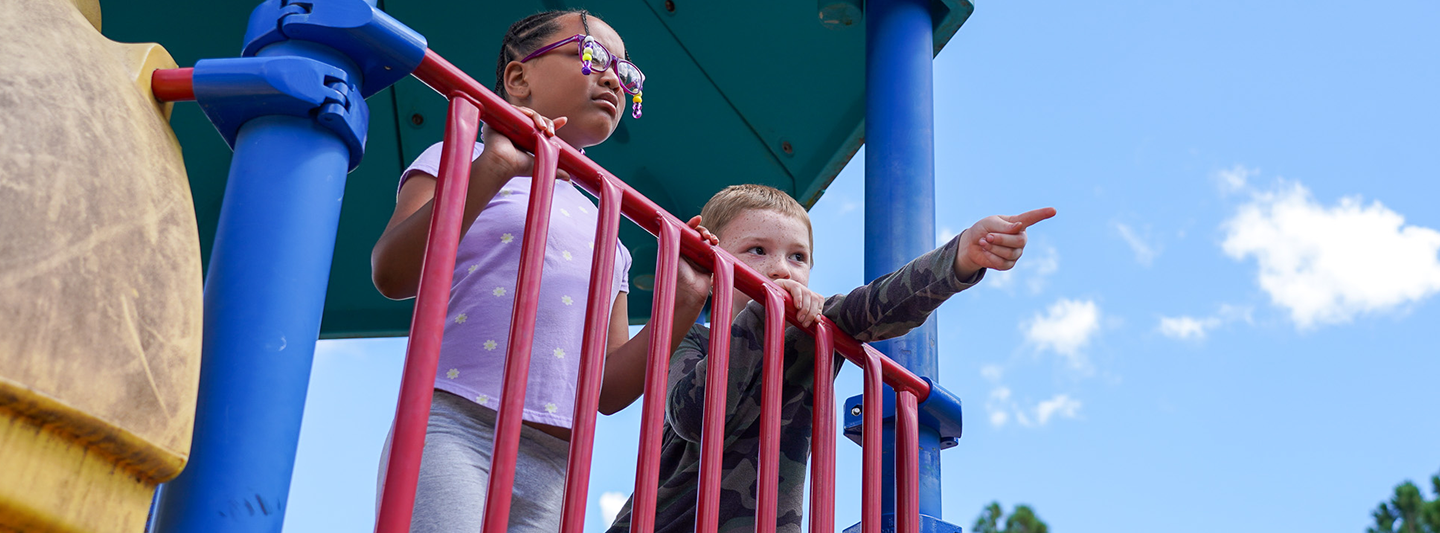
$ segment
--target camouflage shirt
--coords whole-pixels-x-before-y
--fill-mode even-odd
[[[754,301],[738,314],[732,327],[719,517],[720,533],[754,532],[760,442],[764,308]],[[693,532],[697,506],[702,419],[710,329],[698,324],[691,329],[671,358],[668,382],[667,419],[662,443],[655,532],[660,533]],[[863,343],[901,336],[924,322],[935,309],[950,296],[977,283],[983,276],[983,269],[969,280],[958,280],[953,271],[958,239],[919,257],[901,269],[845,294],[828,297],[823,313],[841,329]],[[811,435],[814,369],[814,340],[794,325],[785,329],[785,365],[781,412],[777,533],[801,533],[803,504]],[[633,498],[625,504],[607,533],[628,533]],[[844,360],[837,355],[834,367],[837,374]]]

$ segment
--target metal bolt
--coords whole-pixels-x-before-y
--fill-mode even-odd
[[[860,416],[862,413],[862,407],[857,405],[851,408],[850,413],[853,416]]]
[[[792,144],[788,141],[782,141],[782,151],[787,155],[793,155],[794,151]]]
[[[423,116],[419,113],[414,113],[411,118],[410,116],[410,120],[414,126],[422,126],[425,120]]]
[[[673,13],[675,12],[675,5],[673,0],[665,0],[664,5],[665,8],[668,12]]]

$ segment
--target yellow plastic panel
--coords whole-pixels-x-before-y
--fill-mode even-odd
[[[99,35],[100,12],[94,0],[0,0],[0,113],[0,530],[45,531],[139,531],[155,484],[177,476],[189,452],[199,371],[202,311],[202,276],[194,210],[179,146],[167,121],[169,106],[156,103],[148,90],[151,70],[175,66],[169,54],[156,44],[116,44]]]

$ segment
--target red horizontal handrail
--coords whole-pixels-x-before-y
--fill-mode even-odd
[[[155,99],[162,102],[185,101],[192,101],[196,99],[193,87],[193,67],[186,68],[158,69],[153,72],[151,78],[151,89]]]

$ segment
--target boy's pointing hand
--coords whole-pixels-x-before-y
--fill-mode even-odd
[[[1022,254],[1027,241],[1026,229],[1033,224],[1055,216],[1056,209],[1047,207],[1012,216],[991,216],[980,220],[960,235],[960,249],[957,254],[954,269],[960,279],[968,279],[982,268],[1009,270],[1014,266]]]

